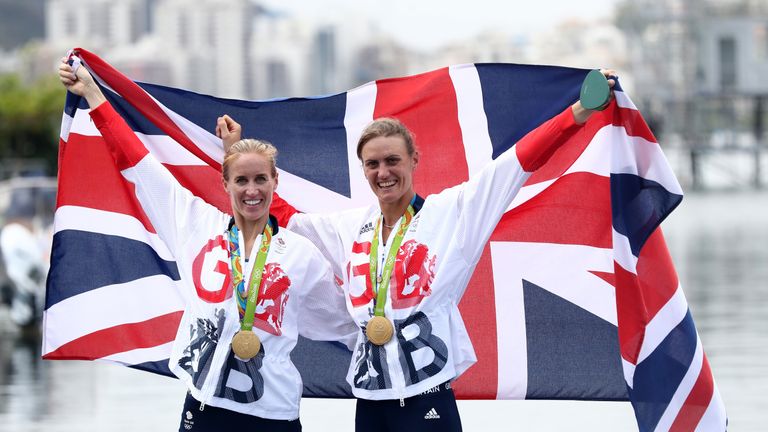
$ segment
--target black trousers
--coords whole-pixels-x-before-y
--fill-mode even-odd
[[[230,431],[269,432],[301,432],[302,428],[299,419],[293,420],[278,420],[262,418],[208,405],[201,411],[199,402],[188,393],[187,394],[181,416],[179,432],[205,432],[210,431],[214,432],[232,430]]]
[[[401,432],[408,431],[431,432],[462,432],[462,427],[454,393],[450,386],[450,382],[445,382],[423,393],[403,400],[401,405],[401,400],[383,400],[379,401],[358,399],[356,405],[355,432]]]

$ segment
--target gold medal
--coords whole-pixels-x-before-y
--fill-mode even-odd
[[[379,222],[377,222],[373,237],[369,254],[370,266],[370,280],[372,285],[376,281],[376,296],[373,300],[374,310],[374,315],[367,324],[365,332],[368,339],[371,343],[380,346],[385,344],[392,338],[394,331],[393,323],[384,316],[388,287],[400,245],[415,213],[412,200],[406,212],[393,241],[390,245],[386,260],[382,260],[383,267],[381,273],[377,275],[378,246],[379,234]],[[378,218],[383,226],[383,215]]]
[[[373,316],[369,321],[366,327],[366,335],[369,341],[374,344],[379,346],[383,345],[391,339],[393,334],[393,325],[388,319],[382,316]]]
[[[231,343],[232,349],[236,356],[244,360],[248,360],[256,356],[260,350],[261,344],[258,336],[251,330],[239,330],[234,336]]]

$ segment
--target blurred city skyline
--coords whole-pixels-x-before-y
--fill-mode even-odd
[[[337,22],[343,20],[366,19],[382,32],[387,34],[406,47],[421,51],[438,49],[470,39],[482,33],[496,32],[515,37],[524,37],[546,32],[567,21],[603,22],[611,20],[616,5],[621,0],[585,0],[577,2],[569,0],[553,0],[545,2],[530,2],[523,4],[516,2],[500,2],[496,0],[480,0],[469,2],[458,0],[423,0],[416,2],[405,0],[360,0],[353,2],[342,0],[296,0],[288,2],[277,0],[261,0],[262,4],[276,11],[281,11],[297,17],[306,17],[317,23]]]
[[[1,15],[13,22],[13,12],[31,14],[32,5],[37,4],[43,20],[25,17],[30,23],[24,30],[34,36],[12,48],[2,44],[9,53],[0,63],[0,71],[19,72],[28,80],[51,72],[53,64],[67,49],[78,46],[96,53],[133,79],[184,88],[222,97],[257,99],[338,93],[372,80],[423,72],[453,64],[477,62],[509,62],[593,68],[607,66],[620,69],[624,62],[623,37],[611,21],[613,0],[587,0],[576,7],[563,0],[520,7],[483,0],[474,3],[425,1],[407,5],[404,1],[380,2],[372,0],[350,3],[337,0],[284,2],[247,0],[199,0],[192,9],[187,0],[35,0],[27,6],[5,6],[9,11]],[[622,81],[628,85],[630,73]]]

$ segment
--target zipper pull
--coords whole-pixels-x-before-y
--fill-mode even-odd
[[[203,402],[200,403],[199,411],[204,411],[205,405],[205,403]]]
[[[400,398],[400,406],[401,408],[404,407],[404,399],[402,398]]]

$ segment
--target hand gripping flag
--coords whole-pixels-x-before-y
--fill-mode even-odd
[[[615,102],[597,114],[529,179],[500,222],[488,244],[459,305],[479,361],[456,381],[455,388],[459,398],[631,400],[640,431],[725,431],[726,413],[661,234],[660,223],[682,200],[682,191],[650,130],[627,95],[617,85]],[[586,70],[556,67],[501,64],[474,64],[454,66],[414,76],[376,81],[338,95],[266,101],[227,100],[130,80],[95,55],[79,48],[76,52],[97,79],[108,98],[154,157],[164,164],[182,186],[226,212],[230,206],[220,184],[221,142],[212,134],[217,116],[227,112],[244,125],[244,135],[268,140],[279,146],[280,195],[303,212],[327,212],[375,203],[354,152],[362,128],[374,118],[394,115],[414,131],[422,159],[414,180],[416,189],[423,197],[464,181],[489,161],[511,148],[520,138],[576,101]],[[47,286],[43,349],[44,358],[105,360],[168,375],[167,361],[185,299],[173,255],[158,237],[89,118],[87,103],[68,93],[60,137],[59,188],[51,266]],[[301,341],[292,355],[304,378],[304,396],[347,397],[351,394],[344,378],[351,353],[332,342]]]

